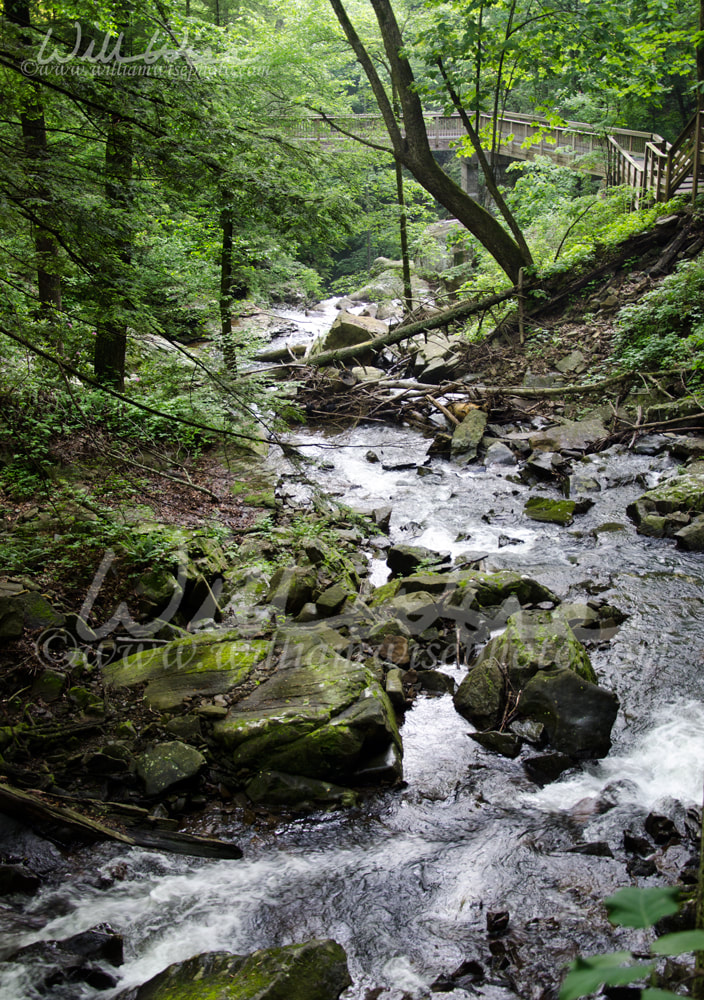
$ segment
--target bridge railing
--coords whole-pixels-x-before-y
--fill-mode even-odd
[[[628,185],[636,191],[636,201],[649,192],[659,201],[668,200],[690,175],[694,174],[694,192],[700,166],[704,164],[704,113],[695,116],[672,147],[657,133],[617,128],[600,131],[588,123],[569,121],[559,125],[534,115],[506,112],[495,123],[492,114],[483,112],[470,116],[482,134],[495,134],[498,153],[518,159],[532,159],[537,155],[545,155],[558,163],[573,164],[578,157],[589,157],[589,172],[606,177],[608,185]],[[382,118],[377,114],[359,115],[348,114],[325,117],[313,116],[278,123],[293,139],[324,143],[339,142],[345,132],[385,146],[389,142]],[[424,117],[430,147],[437,150],[449,149],[467,134],[459,114],[448,115],[429,113]]]

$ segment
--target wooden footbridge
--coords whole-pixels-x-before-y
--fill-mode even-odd
[[[592,175],[603,177],[608,186],[627,185],[635,190],[637,202],[649,198],[663,203],[677,194],[689,194],[695,199],[704,168],[704,111],[698,111],[672,145],[656,133],[617,128],[600,131],[585,123],[568,121],[558,126],[540,117],[505,112],[496,123],[496,153],[514,160],[533,160],[540,155],[562,165],[580,166]],[[388,141],[382,119],[377,115],[348,115],[329,118],[311,117],[290,125],[291,137],[307,142],[330,143],[353,135],[381,144]],[[459,115],[430,114],[425,117],[427,134],[432,150],[453,149],[466,134]],[[481,134],[494,134],[494,116],[480,112],[478,125]]]

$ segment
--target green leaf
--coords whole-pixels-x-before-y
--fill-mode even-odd
[[[626,887],[604,900],[610,920],[613,924],[637,928],[650,927],[663,917],[676,913],[679,909],[679,891],[676,887],[646,888]]]
[[[651,947],[653,954],[673,956],[693,951],[704,950],[704,930],[690,930],[662,935]]]
[[[586,959],[579,957],[574,961],[560,989],[559,1000],[576,1000],[580,997],[593,993],[603,984],[612,985],[625,985],[646,976],[654,967],[654,963],[641,963],[633,964],[631,952],[624,951],[590,957]],[[627,967],[625,962],[631,962]]]

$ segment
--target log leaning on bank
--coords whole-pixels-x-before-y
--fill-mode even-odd
[[[242,850],[234,844],[217,839],[170,831],[133,827],[128,830],[120,830],[68,806],[58,804],[36,791],[22,790],[0,781],[0,811],[19,820],[62,847],[75,843],[94,843],[104,840],[113,840],[129,846],[140,846],[174,853],[208,858],[237,859],[242,857]]]

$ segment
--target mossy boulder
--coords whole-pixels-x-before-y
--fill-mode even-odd
[[[453,433],[451,444],[451,456],[453,460],[461,464],[469,463],[476,458],[479,445],[484,435],[488,418],[484,410],[474,409],[469,411],[460,424]]]
[[[63,627],[65,623],[65,616],[54,608],[46,598],[36,591],[28,590],[20,584],[8,581],[0,581],[0,639],[13,639],[21,636],[25,627],[34,631],[54,627]]]
[[[704,473],[687,472],[671,478],[645,493],[627,507],[627,515],[637,524],[639,533],[657,537],[672,534],[679,538],[679,530],[683,526],[673,524],[673,530],[669,532],[668,527],[673,516],[677,514],[696,515],[704,513]]]
[[[173,786],[196,776],[205,763],[205,757],[194,748],[177,740],[160,744],[148,750],[137,759],[137,773],[144,783],[146,796],[158,796]]]
[[[528,499],[524,507],[524,514],[533,520],[567,526],[572,523],[576,505],[575,501],[567,500],[559,500],[541,496],[535,496]]]
[[[357,804],[358,795],[350,789],[327,782],[301,776],[274,771],[263,771],[255,776],[246,786],[245,790],[250,799],[256,804],[287,806],[297,811],[307,812],[320,807],[351,807]]]
[[[559,604],[559,598],[547,587],[533,579],[511,570],[503,570],[492,573],[469,570],[463,571],[455,570],[446,572],[430,572],[416,573],[394,580],[375,589],[368,601],[370,607],[382,611],[387,607],[392,608],[398,603],[400,598],[421,593],[427,601],[433,599],[438,608],[445,602],[450,608],[479,608],[499,605],[509,597],[515,596],[521,605],[547,602]]]
[[[235,766],[246,771],[272,770],[333,782],[349,782],[370,757],[392,746],[397,751],[400,771],[401,744],[392,707],[374,675],[364,666],[340,656],[329,646],[311,644],[302,646],[290,641],[277,671],[246,697],[230,708],[227,717],[214,725],[214,739],[230,753]]]
[[[234,955],[222,952],[204,954],[170,966],[135,991],[120,994],[117,1000],[336,1000],[351,983],[345,953],[342,947],[332,940],[314,940],[305,943],[257,951],[248,956]]]
[[[388,549],[386,563],[394,576],[406,576],[412,573],[424,563],[441,563],[444,557],[436,552],[421,546],[398,544]]]
[[[674,534],[679,547],[687,551],[704,551],[704,515],[700,515],[693,520],[690,524],[683,527]]]
[[[299,613],[306,604],[312,601],[317,588],[317,574],[312,566],[293,566],[279,568],[272,577],[267,602],[272,604],[286,614],[295,615]]]
[[[454,695],[454,704],[460,713],[480,729],[496,729],[509,711],[520,718],[542,723],[555,748],[580,756],[603,756],[618,706],[616,696],[597,687],[595,674],[585,648],[577,639],[564,616],[557,612],[522,611],[509,618],[505,632],[488,643]]]
[[[324,617],[331,617],[340,611],[348,598],[355,596],[355,592],[339,583],[335,583],[323,591],[315,600],[315,606],[319,614]]]
[[[549,588],[535,580],[514,571],[506,570],[490,573],[469,570],[453,574],[450,578],[454,584],[454,592],[449,602],[453,606],[467,606],[467,594],[471,595],[475,607],[488,607],[497,605],[514,595],[521,605],[548,602],[559,605],[559,599]]]
[[[264,662],[270,654],[271,646],[269,641],[257,639],[241,639],[237,632],[220,632],[214,631],[175,640],[163,646],[147,650],[107,665],[103,669],[103,681],[110,687],[127,687],[146,682],[145,699],[152,708],[163,710],[175,709],[191,696],[207,696],[226,693],[246,681],[256,667]]]

